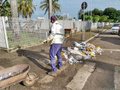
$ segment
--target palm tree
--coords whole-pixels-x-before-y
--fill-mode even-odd
[[[8,0],[3,0],[5,1],[0,1],[0,16],[9,16],[7,17],[11,16],[10,6],[10,2],[9,4]]]
[[[33,4],[33,0],[18,0],[18,14],[21,15],[22,15],[22,17],[26,18],[31,17],[34,12],[35,6]]]
[[[10,0],[11,11],[12,19],[12,27],[15,39],[18,38],[19,38],[20,34],[19,33],[20,29],[19,25],[18,14],[17,5],[17,1],[15,0]]]
[[[11,14],[11,10],[10,6],[11,8],[9,0],[1,0],[0,3],[0,16],[7,16],[8,18],[8,22],[10,30],[12,26],[12,24],[11,19],[12,21]]]
[[[2,1],[0,1],[0,15],[1,17],[2,5]]]
[[[10,16],[11,17],[12,15],[12,19],[11,22],[12,20],[12,25],[11,25],[13,30],[14,36],[18,38],[19,36],[19,32],[20,30],[19,25],[18,16],[21,15],[26,18],[28,17],[32,17],[31,16],[33,12],[34,7],[32,3],[33,0],[4,0],[0,0],[0,16]],[[18,1],[18,3],[16,2]]]
[[[21,15],[26,18],[29,17],[31,17],[32,13],[33,13],[35,8],[33,4],[32,3],[33,0],[18,0],[18,14]],[[11,16],[11,13],[9,0],[0,0],[0,16]]]
[[[48,12],[48,19],[50,17],[49,6],[49,0],[45,0],[40,3],[40,8],[43,10],[45,10],[44,15]],[[61,11],[60,8],[60,4],[57,2],[60,0],[52,0],[52,10],[53,14],[59,11]]]
[[[10,2],[9,4],[8,0],[6,0],[4,1],[2,7],[3,5],[3,11],[4,9],[3,14],[5,16],[9,16],[7,17],[11,16],[10,6]]]

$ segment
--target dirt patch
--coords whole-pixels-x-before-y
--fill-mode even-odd
[[[80,63],[77,64],[69,65],[69,67],[65,70],[58,76],[55,78],[54,78],[53,82],[46,84],[40,85],[40,86],[39,90],[66,90],[66,87],[65,87],[73,78],[73,77],[77,72],[80,67],[82,67],[83,64],[78,64]]]
[[[49,60],[49,45],[51,44],[48,43],[38,46],[33,47],[24,49],[20,49],[13,53],[7,53],[3,51],[0,51],[0,65],[6,68],[17,64],[29,64],[31,68],[30,71],[31,72],[35,72],[39,77],[39,79],[42,79],[46,74],[47,76],[47,72],[51,70],[51,68],[49,64],[47,63]],[[79,68],[82,67],[82,64],[78,64],[80,63],[77,64],[69,65],[69,67],[65,70],[58,76],[55,78],[54,78],[53,82],[47,84],[41,85],[38,83],[37,83],[32,87],[26,87],[20,84],[16,84],[16,85],[11,87],[11,90],[16,90],[17,87],[17,90],[23,90],[21,89],[26,90],[66,90],[65,86],[71,81],[73,77],[76,73]],[[77,38],[69,37],[71,38],[68,38],[66,42],[64,47],[72,46],[73,41],[81,42],[80,41],[79,37]]]

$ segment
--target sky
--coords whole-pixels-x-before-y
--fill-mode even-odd
[[[120,10],[120,0],[59,0],[59,3],[61,7],[61,12],[57,14],[66,15],[67,15],[71,17],[76,17],[77,19],[78,12],[81,8],[82,1],[83,2],[87,2],[88,6],[86,10],[84,11],[93,10],[95,8],[97,8],[101,10],[104,10],[105,8],[112,7],[118,9],[116,10]],[[44,1],[42,0],[33,0],[35,5],[36,5],[36,10],[35,10],[33,15],[32,18],[34,18],[34,19],[38,17],[47,17],[47,15],[44,15],[44,11],[43,11],[39,8],[40,4],[41,1]]]

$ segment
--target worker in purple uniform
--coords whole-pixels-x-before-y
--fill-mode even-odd
[[[61,55],[62,45],[64,41],[64,30],[61,24],[58,22],[56,17],[54,16],[52,16],[51,19],[52,27],[51,28],[51,32],[47,40],[47,41],[52,40],[51,43],[49,52],[51,65],[52,69],[52,72],[49,73],[56,73],[57,71],[56,62],[55,58],[56,59],[55,57],[57,56],[58,62],[58,68],[61,68],[62,66],[62,56]]]

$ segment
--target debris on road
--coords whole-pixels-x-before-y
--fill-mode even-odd
[[[70,64],[77,63],[81,61],[82,60],[87,60],[92,59],[96,57],[96,54],[102,55],[103,50],[98,46],[97,48],[95,45],[94,45],[90,43],[83,42],[79,43],[78,42],[74,42],[72,47],[68,47],[63,49],[62,52],[63,50],[63,55],[65,58],[66,59],[67,59]]]

